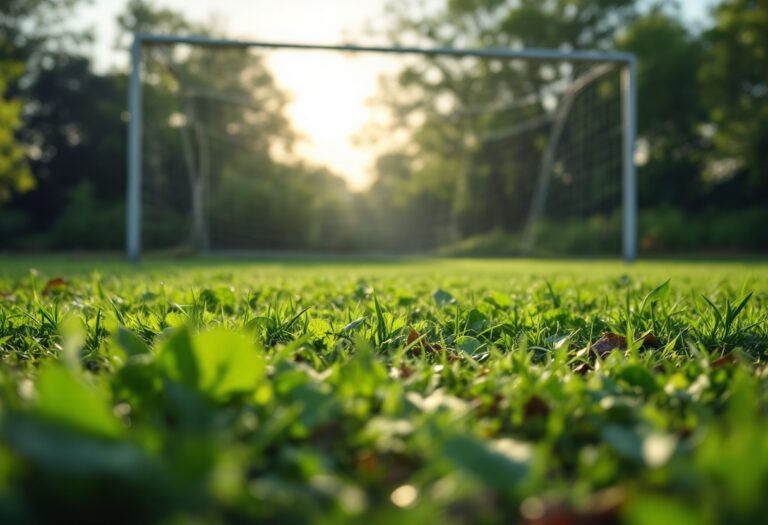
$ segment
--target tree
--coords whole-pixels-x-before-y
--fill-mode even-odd
[[[322,244],[340,247],[349,244],[349,235],[340,225],[346,213],[348,191],[342,179],[324,168],[297,163],[292,153],[297,138],[285,112],[290,97],[277,84],[262,55],[241,49],[148,44],[144,49],[143,67],[145,160],[150,167],[144,181],[152,195],[174,196],[153,209],[160,214],[152,225],[162,227],[171,217],[190,216],[192,247],[204,251],[210,248],[307,248]],[[127,36],[134,31],[225,36],[224,32],[213,26],[188,23],[180,12],[159,8],[145,0],[132,0],[120,19],[122,44],[127,44]],[[258,230],[271,229],[268,237]]]
[[[98,74],[92,71],[90,61],[84,57],[66,54],[51,57],[46,67],[37,73],[25,89],[25,97],[35,109],[28,112],[19,136],[34,154],[30,156],[29,163],[38,185],[34,192],[14,198],[14,206],[28,212],[30,227],[36,231],[47,231],[56,223],[66,220],[77,221],[67,213],[69,196],[88,180],[91,188],[89,195],[81,190],[80,194],[93,197],[92,206],[102,202],[105,209],[116,209],[116,205],[123,202],[125,193],[125,123],[119,118],[125,107],[127,81],[125,75],[120,73]],[[110,213],[109,223],[117,233],[108,248],[119,248],[123,227],[115,224],[114,213]],[[71,214],[77,213],[77,208],[71,208]],[[72,234],[67,241],[75,239]]]
[[[520,61],[462,60],[440,57],[428,57],[403,69],[384,89],[380,101],[391,110],[393,127],[409,136],[409,150],[418,152],[419,159],[427,159],[415,165],[413,180],[431,180],[433,195],[440,195],[446,187],[453,189],[453,197],[434,202],[438,209],[454,209],[456,235],[462,237],[498,228],[516,232],[524,224],[531,199],[536,171],[551,124],[547,102],[564,94],[575,79],[588,72],[583,68],[558,67],[550,62]],[[390,7],[391,18],[390,35],[398,44],[443,47],[594,49],[612,49],[619,31],[636,17],[636,0],[579,0],[543,2],[539,0],[449,0],[432,10],[423,10],[408,1],[393,2]],[[589,92],[591,97],[617,100],[617,88],[599,91],[595,88]],[[606,77],[615,84],[619,76],[614,72]]]
[[[679,11],[655,7],[630,25],[618,41],[619,48],[635,53],[638,58],[639,124],[639,136],[647,148],[647,159],[640,169],[639,183],[641,207],[657,207],[661,205],[680,206],[690,209],[700,206],[703,190],[701,177],[702,161],[707,139],[701,135],[701,127],[707,120],[706,110],[700,95],[701,89],[698,73],[703,64],[704,50],[700,40],[681,22]]]
[[[14,192],[23,193],[30,191],[35,187],[35,181],[27,160],[27,150],[18,140],[19,131],[23,126],[24,93],[19,89],[18,80],[25,75],[29,78],[38,70],[36,60],[40,59],[40,52],[52,37],[52,20],[71,10],[81,0],[0,0],[0,203],[8,202]],[[65,32],[58,35],[59,40],[63,37],[74,37],[75,33]]]
[[[0,49],[0,54],[5,57],[26,62],[40,59],[40,52],[46,48],[47,44],[53,41],[57,41],[60,50],[64,41],[74,44],[87,40],[89,36],[81,32],[62,31],[60,22],[79,4],[84,0],[0,0],[0,33],[3,37],[4,44]]]
[[[152,45],[145,50],[145,72],[161,79],[157,85],[146,84],[147,118],[144,128],[154,139],[149,141],[148,157],[162,147],[167,158],[169,151],[181,149],[177,158],[183,159],[189,190],[189,204],[192,220],[192,244],[205,252],[210,248],[210,235],[208,223],[210,195],[228,170],[227,166],[237,164],[240,170],[246,169],[241,160],[211,153],[215,141],[224,139],[248,145],[248,155],[252,167],[271,162],[271,147],[278,142],[288,151],[294,138],[283,112],[288,98],[277,87],[272,76],[259,57],[242,50],[194,47],[187,53],[179,53],[174,46]],[[216,34],[215,28],[194,25],[186,21],[182,14],[168,9],[159,9],[144,0],[132,0],[119,20],[124,33],[136,32]],[[180,141],[168,143],[169,123],[174,121]]]
[[[709,166],[709,176],[715,179],[722,179],[745,176],[748,190],[745,194],[745,201],[764,202],[768,197],[768,82],[768,0],[724,0],[714,9],[715,27],[705,34],[708,50],[708,55],[701,72],[707,102],[715,128],[714,133],[715,150]]]
[[[22,123],[21,115],[22,109],[22,103],[19,99],[11,100],[0,96],[0,204],[6,202],[10,199],[13,192],[24,193],[34,188],[34,181],[27,162],[25,148],[16,140],[16,134]],[[23,72],[23,64],[7,59],[0,59],[0,94],[6,93],[10,84]]]

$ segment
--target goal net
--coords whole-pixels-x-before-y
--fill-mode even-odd
[[[468,256],[545,256],[570,255],[634,257],[634,168],[631,163],[634,121],[632,59],[628,55],[553,51],[340,49],[144,35],[135,43],[129,157],[128,249],[134,260],[140,252],[363,254],[430,254]]]

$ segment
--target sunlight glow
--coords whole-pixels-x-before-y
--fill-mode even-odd
[[[369,57],[344,55],[337,53],[307,52],[279,52],[269,58],[267,63],[274,74],[279,86],[291,94],[292,100],[287,110],[294,127],[304,139],[299,142],[297,152],[301,157],[326,166],[346,179],[353,190],[362,190],[370,183],[369,168],[372,162],[371,151],[354,145],[351,140],[370,120],[372,112],[365,106],[366,101],[376,94],[377,85],[376,80],[382,69],[381,61]]]

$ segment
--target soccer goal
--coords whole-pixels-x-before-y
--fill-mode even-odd
[[[635,155],[637,111],[636,62],[628,53],[534,49],[482,49],[379,47],[348,45],[315,45],[231,40],[194,36],[137,34],[133,43],[129,96],[127,214],[127,256],[135,262],[147,251],[193,250],[197,253],[233,253],[432,254],[470,256],[548,256],[555,255],[620,256],[631,262],[637,255],[637,205]]]

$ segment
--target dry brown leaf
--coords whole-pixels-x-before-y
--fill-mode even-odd
[[[415,373],[416,370],[405,363],[401,362],[399,367],[400,375],[403,378],[407,378],[411,376]]]
[[[738,363],[737,356],[732,352],[727,354],[726,354],[715,360],[710,363],[710,367],[714,369],[724,368],[725,367],[734,365]]]
[[[661,343],[658,339],[654,334],[649,332],[642,337],[642,347],[657,348],[661,347]]]
[[[603,334],[600,339],[593,343],[590,348],[590,352],[600,357],[603,357],[615,349],[620,349],[622,350],[627,348],[626,338],[617,334],[608,332]]]
[[[418,344],[413,346],[411,349],[412,352],[417,351],[418,348],[423,348],[426,352],[430,352],[441,353],[443,349],[439,343],[430,343],[421,338],[422,336],[415,330],[411,328],[409,331],[406,341],[407,345],[412,345],[418,342]]]
[[[579,357],[587,355],[591,357],[604,357],[612,351],[617,349],[624,350],[627,348],[627,342],[625,337],[611,332],[605,332],[601,337],[590,346],[579,351],[576,355]],[[648,333],[641,337],[641,347],[657,348],[660,344],[657,338],[652,333]]]
[[[64,278],[60,277],[56,277],[49,280],[45,285],[43,289],[43,293],[46,294],[51,292],[55,290],[62,290],[68,288],[68,282]]]

